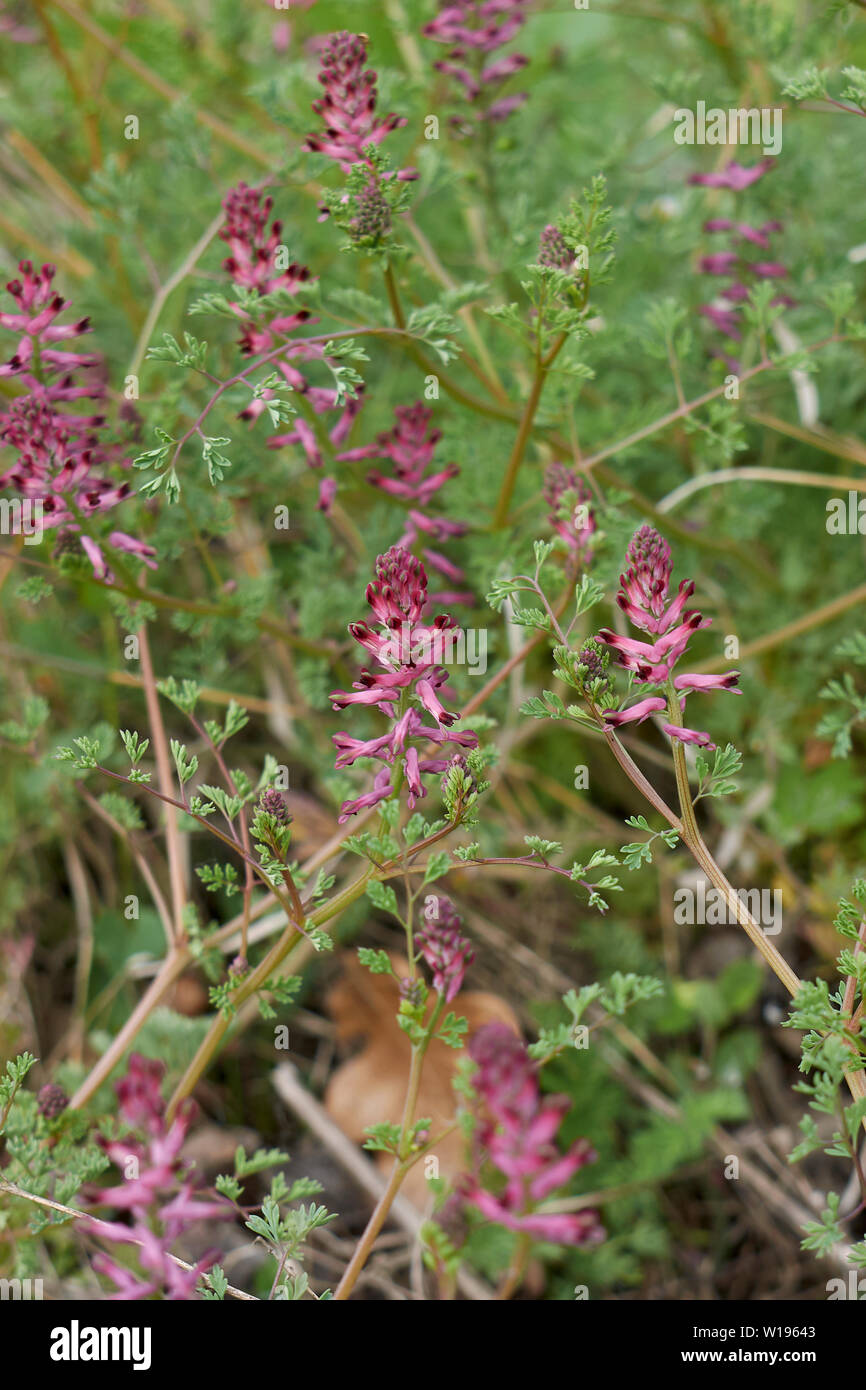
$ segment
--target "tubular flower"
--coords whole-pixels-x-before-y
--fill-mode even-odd
[[[394,465],[391,477],[372,469],[367,475],[367,481],[391,497],[409,504],[404,531],[396,544],[406,549],[413,549],[424,535],[440,543],[464,534],[466,527],[461,523],[430,515],[428,508],[431,500],[444,484],[459,473],[458,465],[451,463],[432,473],[428,472],[442,431],[431,428],[432,411],[419,402],[411,406],[395,408],[396,424],[391,431],[380,433],[374,443],[339,454],[338,460],[351,462],[368,459],[388,460]],[[462,584],[465,578],[463,571],[444,555],[434,549],[422,548],[423,560],[451,584]],[[447,590],[428,595],[428,603],[471,603],[474,595],[464,590]]]
[[[346,801],[341,808],[340,824],[361,810],[390,797],[397,788],[392,781],[392,769],[398,765],[407,788],[409,808],[428,793],[421,776],[446,771],[449,759],[418,756],[427,743],[476,748],[476,734],[448,731],[460,716],[443,707],[438,692],[446,693],[448,676],[440,663],[450,655],[459,635],[451,617],[439,614],[430,625],[420,622],[427,603],[427,577],[422,563],[399,545],[377,558],[375,580],[367,587],[367,600],[375,620],[375,627],[366,622],[350,623],[349,630],[355,641],[374,658],[379,670],[363,669],[351,692],[335,690],[330,696],[334,710],[356,705],[374,706],[392,722],[387,734],[361,741],[341,732],[332,738],[339,753],[335,765],[338,770],[353,765],[358,758],[369,757],[386,764],[375,776],[372,790],[354,801]],[[425,722],[425,714],[434,722]]]
[[[497,96],[498,90],[507,79],[527,65],[529,60],[522,54],[512,54],[496,58],[494,53],[517,36],[526,19],[532,0],[441,0],[439,13],[422,31],[425,37],[450,46],[446,58],[434,64],[435,69],[454,79],[460,87],[470,115],[475,122],[501,122],[528,99],[526,93]]]
[[[577,471],[559,462],[555,462],[548,466],[545,476],[544,497],[549,509],[549,523],[562,539],[575,562],[585,567],[592,561],[591,539],[597,528],[594,511],[591,505],[591,493]]]
[[[15,397],[0,415],[0,444],[14,450],[15,460],[0,473],[0,487],[13,487],[35,510],[40,528],[64,527],[85,552],[98,578],[110,580],[110,569],[99,543],[81,534],[77,518],[108,511],[133,495],[129,483],[108,478],[103,471],[115,463],[128,468],[128,460],[116,459],[114,449],[101,441],[100,432],[107,422],[102,414],[75,414],[64,407],[80,399],[103,400],[106,394],[101,357],[56,345],[70,342],[90,330],[87,317],[65,325],[55,322],[69,304],[53,288],[55,267],[45,264],[37,272],[29,260],[19,263],[19,277],[6,284],[17,311],[0,313],[0,326],[17,334],[17,350],[0,368],[0,377],[17,377],[26,388],[25,394]],[[134,555],[154,569],[155,549],[123,532],[115,531],[108,536],[108,546]],[[82,371],[90,373],[88,380],[79,379]]]
[[[232,252],[222,265],[238,287],[264,295],[280,290],[294,297],[302,286],[312,282],[308,268],[294,262],[278,271],[276,261],[281,248],[282,222],[275,220],[268,226],[273,200],[242,182],[228,193],[223,202],[226,222],[219,234]],[[254,317],[239,303],[232,306],[243,326],[239,344],[245,356],[269,353],[300,325],[315,322],[307,309],[299,305],[288,313],[276,310],[269,318]],[[318,416],[338,410],[338,391],[312,386],[296,364],[301,361],[327,361],[321,344],[304,341],[286,345],[284,353],[272,362],[292,390],[304,396]],[[299,416],[288,432],[268,438],[270,448],[300,444],[309,466],[320,469],[324,462],[313,427]],[[337,445],[345,439],[362,403],[361,396],[347,398],[328,427],[330,440]],[[241,418],[254,422],[266,407],[270,392],[265,391],[241,412]],[[337,487],[332,479],[325,479],[320,490],[320,509],[328,511]]]
[[[680,707],[684,709],[687,695],[693,691],[728,689],[737,693],[738,672],[732,671],[719,675],[673,674],[676,664],[684,653],[692,634],[711,623],[696,610],[686,610],[684,606],[694,592],[694,581],[682,581],[674,598],[669,601],[669,589],[672,567],[670,547],[653,527],[644,524],[634,535],[626,553],[630,566],[621,577],[617,602],[632,624],[652,638],[649,642],[617,634],[608,629],[600,630],[599,637],[614,653],[620,666],[629,671],[637,684],[659,685],[672,679],[674,690],[681,692]],[[639,722],[667,707],[667,700],[653,694],[622,710],[605,709],[603,716],[608,725],[615,727],[630,722]],[[707,733],[667,723],[662,726],[666,734],[683,742],[714,748]]]
[[[705,174],[692,174],[688,180],[690,184],[714,188],[726,188],[739,193],[756,182],[774,165],[775,160],[770,157],[766,157],[753,166],[744,166],[732,160],[721,170]]]
[[[433,974],[433,988],[443,996],[446,1004],[450,1004],[463,986],[465,970],[474,961],[475,955],[470,942],[461,932],[461,919],[449,899],[440,895],[430,895],[425,902],[424,927],[415,934],[415,940]]]
[[[90,331],[90,322],[86,317],[66,326],[54,322],[69,304],[52,286],[56,268],[48,263],[36,271],[31,261],[21,261],[18,267],[20,277],[7,283],[6,288],[16,304],[18,312],[0,312],[0,326],[20,335],[17,350],[9,361],[0,366],[0,377],[22,376],[24,384],[31,389],[57,376],[64,378],[58,383],[45,388],[51,400],[68,400],[84,396],[99,398],[105,393],[101,386],[85,387],[77,384],[67,375],[76,369],[98,367],[101,359],[94,355],[57,348],[54,344],[70,341]]]
[[[511,1230],[563,1245],[588,1245],[605,1239],[596,1211],[587,1210],[576,1213],[545,1213],[536,1206],[567,1181],[581,1168],[597,1157],[587,1141],[579,1138],[564,1154],[552,1142],[570,1105],[568,1096],[541,1096],[537,1070],[521,1040],[505,1024],[493,1023],[481,1027],[469,1043],[469,1053],[478,1068],[472,1082],[478,1097],[473,1172],[458,1183],[458,1191],[487,1217]],[[505,1180],[494,1194],[481,1184],[481,1169],[488,1162]]]
[[[770,236],[783,230],[781,222],[772,219],[758,226],[728,218],[712,218],[705,222],[704,231],[710,234],[725,234],[728,239],[728,248],[702,257],[699,266],[701,273],[715,277],[729,277],[729,281],[711,301],[699,306],[698,311],[728,343],[723,351],[713,350],[712,355],[721,359],[731,371],[739,372],[739,362],[729,349],[742,338],[741,322],[743,301],[748,299],[751,287],[756,281],[783,279],[789,274],[784,264],[755,255],[754,250],[770,252]],[[749,168],[732,161],[723,170],[713,174],[690,176],[689,183],[716,188],[726,188],[737,194],[759,180],[773,165],[774,161],[768,158]],[[789,295],[779,294],[771,302],[792,307],[795,302]]]
[[[93,1268],[113,1281],[117,1291],[109,1298],[122,1301],[158,1297],[170,1300],[192,1300],[200,1276],[214,1263],[220,1252],[207,1252],[191,1270],[182,1269],[171,1257],[170,1247],[191,1224],[206,1219],[229,1219],[234,1213],[225,1201],[205,1200],[198,1196],[179,1155],[196,1108],[193,1102],[185,1102],[170,1126],[166,1124],[164,1103],[160,1093],[164,1064],[132,1054],[126,1077],[116,1084],[121,1116],[129,1128],[147,1136],[143,1142],[129,1134],[114,1140],[100,1139],[103,1149],[126,1176],[119,1185],[95,1192],[93,1203],[129,1213],[130,1224],[90,1218],[82,1225],[92,1234],[108,1242],[136,1246],[143,1276],[103,1254],[93,1257]]]
[[[318,80],[325,90],[325,95],[311,106],[324,123],[324,134],[309,134],[303,148],[309,152],[321,153],[338,162],[345,173],[355,164],[367,162],[363,147],[373,144],[377,146],[394,130],[406,124],[406,118],[392,113],[382,118],[377,116],[377,73],[364,67],[367,61],[366,39],[362,36],[343,31],[331,34],[322,53]]]

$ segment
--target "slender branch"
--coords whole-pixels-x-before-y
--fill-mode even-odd
[[[97,1227],[104,1224],[110,1227],[112,1223],[106,1223],[88,1213],[53,1200],[27,1191],[0,1176],[0,1190],[10,1195],[60,1213],[76,1220],[86,1219]],[[234,1297],[246,1301],[260,1301],[254,1296],[229,1284],[225,1287]],[[168,1257],[174,1264],[188,1272],[195,1267],[168,1251]],[[132,1244],[142,1247],[145,1243],[131,1236],[128,1238]],[[208,1278],[206,1273],[202,1278]]]
[[[190,963],[191,957],[186,946],[172,949],[130,1016],[70,1100],[70,1109],[82,1108],[118,1065],[152,1011]]]
[[[680,739],[671,738],[672,749],[682,821],[681,838],[708,878],[722,894],[729,908],[754,945],[792,996],[799,991],[802,982],[770,941],[722,872],[702,838],[697,822],[690,790],[685,748]],[[671,724],[683,728],[683,719],[679,698],[671,680],[668,681],[668,717]]]
[[[666,513],[690,496],[706,488],[733,482],[765,482],[821,488],[834,491],[842,489],[853,491],[866,492],[866,479],[862,479],[785,469],[744,466],[746,467],[718,470],[703,474],[689,480],[668,494],[657,503],[659,513]]]
[[[173,924],[169,908],[147,858],[138,847],[132,836],[101,804],[85,787],[79,787],[80,793],[93,812],[101,818],[128,846],[138,868],[150,892],[165,932],[167,944],[170,948],[172,944]]]
[[[265,957],[232,994],[232,1007],[236,1010],[261,988],[274,971],[291,953],[303,938],[302,926],[298,923],[289,925]],[[223,1012],[214,1021],[171,1098],[167,1111],[169,1120],[173,1117],[181,1100],[191,1093],[200,1077],[216,1054],[228,1030],[231,1019]],[[318,926],[336,916],[364,893],[372,871],[368,869],[326,904],[314,911],[306,920],[312,925]]]
[[[544,357],[539,356],[529,395],[526,402],[512,451],[502,483],[492,522],[493,530],[500,529],[506,525],[516,480],[533,426],[549,369],[567,339],[567,334],[563,333],[558,336],[550,350]]]
[[[129,368],[129,373],[134,375],[138,374],[153,333],[165,304],[172,293],[190,273],[219,230],[224,220],[222,209],[219,214],[213,218],[201,236],[178,267],[157,292],[140,332]]]
[[[410,1152],[410,1137],[421,1082],[424,1060],[444,1005],[443,996],[438,995],[422,1041],[414,1046],[395,1162],[388,1184],[377,1205],[342,1277],[334,1296],[335,1301],[345,1301],[350,1295],[386,1219],[406,1175],[422,1155]]]
[[[150,728],[153,741],[158,777],[166,805],[165,832],[174,920],[174,942],[180,945],[184,938],[184,914],[186,903],[186,879],[180,832],[175,808],[170,803],[170,794],[173,784],[171,760],[160,709],[146,628],[143,623],[139,633],[140,661]]]

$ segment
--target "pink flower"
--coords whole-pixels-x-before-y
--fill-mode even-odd
[[[149,568],[153,569],[158,568],[154,559],[156,552],[154,548],[137,539],[117,530],[109,533],[108,544],[115,549],[139,558]]]
[[[462,988],[466,967],[474,961],[474,952],[469,941],[460,931],[461,920],[449,899],[443,896],[430,895],[425,902],[424,925],[415,935],[415,943],[420,948],[426,962],[433,972],[433,988],[443,996],[446,1004],[450,1004]]]
[[[308,151],[323,154],[338,162],[345,173],[355,164],[365,162],[364,147],[371,144],[378,146],[392,131],[406,124],[406,118],[393,113],[381,118],[377,116],[377,74],[366,67],[367,53],[365,37],[342,31],[330,36],[322,54],[318,80],[325,89],[325,95],[311,106],[324,124],[324,134],[309,134],[303,148]]]
[[[476,122],[495,122],[503,120],[527,100],[526,92],[493,98],[497,88],[529,62],[522,53],[502,56],[482,65],[480,61],[515,38],[525,22],[532,0],[440,0],[440,12],[422,31],[425,37],[449,46],[446,58],[433,65],[437,70],[453,78],[461,89],[471,119]]]
[[[750,285],[757,281],[784,278],[788,272],[784,265],[776,261],[750,259],[746,252],[755,247],[765,251],[770,250],[770,235],[782,231],[782,224],[776,220],[770,220],[758,226],[724,217],[708,219],[703,229],[710,234],[723,233],[729,236],[730,248],[701,257],[700,269],[703,273],[717,277],[731,276],[730,283],[722,289],[721,296],[711,303],[700,305],[698,311],[728,341],[738,341],[742,338],[740,305],[750,296]],[[711,187],[727,188],[738,194],[763,176],[774,160],[767,159],[748,169],[732,161],[722,173],[691,176],[689,182]],[[739,372],[739,362],[725,350],[713,349],[712,355],[721,359],[731,371]],[[795,302],[786,296],[777,296],[773,303],[791,305]]]
[[[88,517],[110,510],[133,495],[129,483],[106,477],[106,470],[114,464],[127,469],[130,461],[118,457],[118,449],[103,443],[100,434],[106,422],[102,414],[77,414],[66,407],[83,399],[102,400],[106,395],[102,362],[98,356],[55,346],[90,331],[86,317],[65,325],[56,321],[69,304],[53,289],[55,267],[44,264],[38,272],[28,260],[19,263],[20,277],[6,285],[17,311],[0,313],[0,326],[17,334],[17,350],[0,369],[0,377],[17,377],[26,389],[0,413],[0,443],[14,451],[15,458],[0,475],[0,487],[12,487],[38,508],[40,525],[47,530],[62,526],[70,536],[80,536],[80,545],[99,580],[110,581],[111,573],[99,542],[80,533],[79,514]],[[108,546],[135,553],[153,568],[154,549],[117,530],[108,537]]]
[[[684,743],[692,744],[709,749],[715,748],[715,744],[711,740],[710,735],[706,732],[663,723],[662,728],[669,737],[674,738]]]
[[[674,667],[686,649],[693,633],[710,624],[697,610],[685,610],[684,606],[694,591],[693,581],[682,581],[673,600],[668,600],[672,566],[670,547],[653,527],[644,524],[634,535],[626,553],[631,566],[621,576],[617,602],[633,625],[654,638],[648,642],[603,629],[597,635],[616,655],[619,665],[630,672],[637,684],[663,684],[672,678],[675,691],[682,692],[680,707],[684,708],[687,695],[693,691],[731,690],[737,695],[738,672],[732,671],[717,675],[686,673],[673,676]],[[607,709],[602,712],[606,723],[612,727],[642,720],[668,707],[666,698],[651,695],[621,710]],[[714,746],[706,733],[665,723],[662,729],[672,738],[710,748]]]
[[[604,718],[608,725],[615,727],[625,723],[634,722],[641,722],[652,714],[666,708],[667,702],[663,697],[648,697],[621,711],[604,711]]]
[[[388,460],[393,466],[391,477],[372,469],[367,475],[367,481],[389,496],[414,504],[407,513],[403,534],[395,544],[407,550],[418,546],[421,532],[439,541],[462,535],[466,529],[463,524],[432,515],[427,510],[435,494],[461,470],[452,462],[434,473],[429,472],[436,446],[441,438],[441,431],[431,427],[432,411],[419,401],[411,406],[395,408],[395,425],[393,429],[379,434],[373,444],[352,449],[337,456],[339,460],[349,462],[371,459]],[[428,566],[457,586],[465,582],[464,572],[438,551],[422,546],[421,553]],[[442,601],[472,603],[473,595],[464,590],[447,594],[435,593],[428,595],[428,606]]]
[[[774,159],[767,157],[752,167],[741,166],[737,161],[730,161],[723,170],[705,174],[692,174],[688,180],[690,184],[716,188],[726,188],[739,192],[757,182],[775,163]]]
[[[589,1210],[574,1214],[537,1211],[537,1204],[571,1179],[578,1170],[597,1157],[587,1141],[579,1138],[564,1154],[552,1142],[571,1104],[566,1096],[541,1097],[537,1071],[520,1039],[504,1024],[491,1023],[479,1029],[469,1044],[469,1053],[477,1068],[472,1084],[478,1096],[473,1172],[458,1183],[458,1190],[488,1218],[508,1228],[562,1245],[586,1245],[605,1238],[596,1213]],[[482,1182],[482,1168],[488,1164],[500,1175],[493,1193]]]
[[[702,258],[700,262],[700,268],[704,273],[714,275],[724,275],[729,273],[738,262],[738,257],[735,251],[719,252]]]
[[[353,765],[359,757],[372,757],[387,765],[376,774],[373,790],[341,807],[340,822],[393,794],[391,768],[400,764],[410,809],[427,793],[421,775],[442,772],[445,762],[418,756],[426,743],[453,744],[469,749],[478,746],[475,733],[451,733],[450,726],[460,717],[443,706],[438,693],[447,687],[447,673],[440,664],[448,656],[458,634],[452,618],[439,614],[430,625],[421,621],[427,602],[427,577],[422,563],[399,545],[377,558],[375,579],[367,588],[367,600],[377,626],[364,622],[350,624],[349,630],[355,641],[375,659],[378,670],[363,669],[351,692],[336,690],[330,696],[334,710],[358,705],[375,707],[392,722],[387,734],[368,740],[357,740],[342,732],[334,735],[338,769]],[[435,721],[431,724],[424,721],[424,712]]]
[[[100,359],[93,355],[57,349],[52,345],[62,341],[69,341],[91,330],[88,318],[66,325],[59,325],[54,321],[69,305],[52,287],[56,271],[54,265],[46,264],[37,272],[30,261],[21,261],[18,268],[21,278],[9,281],[5,287],[16,303],[19,312],[0,312],[0,326],[20,335],[17,350],[9,361],[0,367],[0,377],[22,375],[27,386],[35,388],[57,374],[67,374],[76,369],[98,366]],[[59,391],[49,390],[49,399],[71,399],[63,387],[71,387],[71,380],[63,383]],[[104,391],[77,387],[75,395],[101,396]],[[33,373],[38,361],[38,374]]]
[[[232,251],[222,266],[238,286],[265,296],[278,290],[295,297],[302,286],[313,282],[309,270],[295,261],[278,270],[276,258],[282,247],[282,222],[275,220],[268,225],[272,208],[272,199],[242,182],[224,197],[225,224],[219,234]],[[337,445],[345,438],[362,405],[362,394],[347,398],[339,407],[336,389],[312,386],[296,364],[307,361],[326,362],[323,345],[302,340],[296,343],[286,342],[284,353],[271,361],[292,391],[304,395],[317,415],[336,415],[327,424],[330,440]],[[301,325],[315,322],[302,304],[288,312],[281,309],[264,318],[251,316],[238,302],[232,306],[242,324],[239,346],[247,357],[269,353]],[[323,458],[314,428],[306,419],[298,415],[289,431],[268,438],[270,449],[299,444],[310,468],[322,468]],[[270,393],[266,391],[261,398],[253,399],[239,417],[253,423],[264,410]],[[321,510],[329,510],[337,488],[332,479],[321,485],[318,505]]]
[[[148,1136],[144,1144],[130,1134],[113,1140],[101,1139],[102,1147],[125,1176],[119,1185],[94,1192],[93,1203],[130,1213],[130,1224],[91,1218],[82,1223],[83,1229],[107,1242],[136,1247],[145,1279],[103,1253],[94,1257],[92,1266],[115,1284],[114,1300],[136,1300],[159,1296],[168,1300],[193,1299],[200,1276],[216,1261],[219,1251],[207,1252],[191,1271],[184,1270],[171,1258],[170,1247],[190,1225],[205,1219],[228,1219],[234,1214],[227,1201],[201,1199],[185,1174],[180,1152],[196,1108],[191,1101],[182,1106],[170,1126],[165,1122],[165,1106],[159,1089],[165,1066],[134,1053],[130,1058],[127,1075],[116,1084],[121,1116],[128,1126]]]
[[[724,301],[718,301],[714,304],[708,304],[699,306],[698,312],[705,317],[726,337],[739,341],[743,337],[738,326],[738,317],[736,311],[731,308],[725,306]]]
[[[591,505],[592,494],[577,471],[559,462],[548,465],[545,475],[544,498],[550,510],[548,519],[552,527],[565,542],[574,560],[585,567],[591,563],[592,555],[590,543],[597,526],[594,510]],[[568,503],[567,516],[562,515],[567,499]]]

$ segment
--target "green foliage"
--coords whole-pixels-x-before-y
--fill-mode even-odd
[[[712,767],[705,755],[698,753],[695,764],[699,780],[699,786],[695,801],[705,796],[714,797],[728,796],[737,790],[737,783],[730,780],[742,771],[742,755],[730,743],[723,748],[717,747],[714,752]]]

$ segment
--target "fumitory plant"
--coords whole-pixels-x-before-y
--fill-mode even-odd
[[[230,1301],[692,1299],[817,1299],[866,1266],[866,884],[862,475],[863,233],[850,185],[866,103],[866,42],[860,5],[799,4],[566,7],[543,0],[409,0],[121,6],[42,1],[0,9],[4,125],[0,382],[0,788],[0,1280],[42,1281],[53,1300]]]

